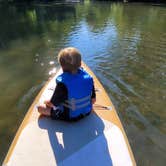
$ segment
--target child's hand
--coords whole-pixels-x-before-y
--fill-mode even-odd
[[[50,107],[50,108],[54,106],[49,100],[45,101],[44,100],[44,104],[48,107]]]

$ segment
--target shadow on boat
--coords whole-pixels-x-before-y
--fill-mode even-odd
[[[92,113],[92,114],[81,120],[76,122],[67,122],[55,120],[51,120],[50,118],[44,117],[40,117],[38,120],[38,124],[40,128],[47,130],[49,139],[51,144],[55,159],[57,165],[67,165],[67,163],[71,165],[104,165],[108,166],[112,165],[112,162],[110,154],[108,148],[107,141],[105,137],[104,132],[105,126],[103,122],[97,115]]]

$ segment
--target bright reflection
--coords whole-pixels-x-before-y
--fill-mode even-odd
[[[52,65],[56,63],[54,61],[50,61],[49,64]]]
[[[57,69],[55,68],[53,68],[53,69],[49,71],[49,75],[52,75],[56,73]]]

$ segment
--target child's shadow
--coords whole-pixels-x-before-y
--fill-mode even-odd
[[[76,122],[68,122],[52,120],[49,118],[44,117],[40,117],[38,120],[39,127],[48,131],[48,134],[49,138],[57,165],[65,164],[65,162],[70,163],[70,165],[81,165],[108,165],[108,166],[112,165],[112,161],[108,149],[107,141],[105,137],[103,132],[105,127],[105,125],[101,119],[96,115],[92,113],[92,114],[81,120]]]

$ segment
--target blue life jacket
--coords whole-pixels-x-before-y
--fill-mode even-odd
[[[67,100],[63,103],[62,104],[63,106],[68,108],[69,110],[69,114],[70,118],[73,118],[83,114],[83,115],[88,113],[92,110],[91,95],[92,95],[93,81],[92,77],[84,70],[81,67],[76,74],[72,74],[68,72],[65,72],[60,75],[56,78],[56,82],[59,83],[63,83],[66,87],[68,91],[68,100]]]

